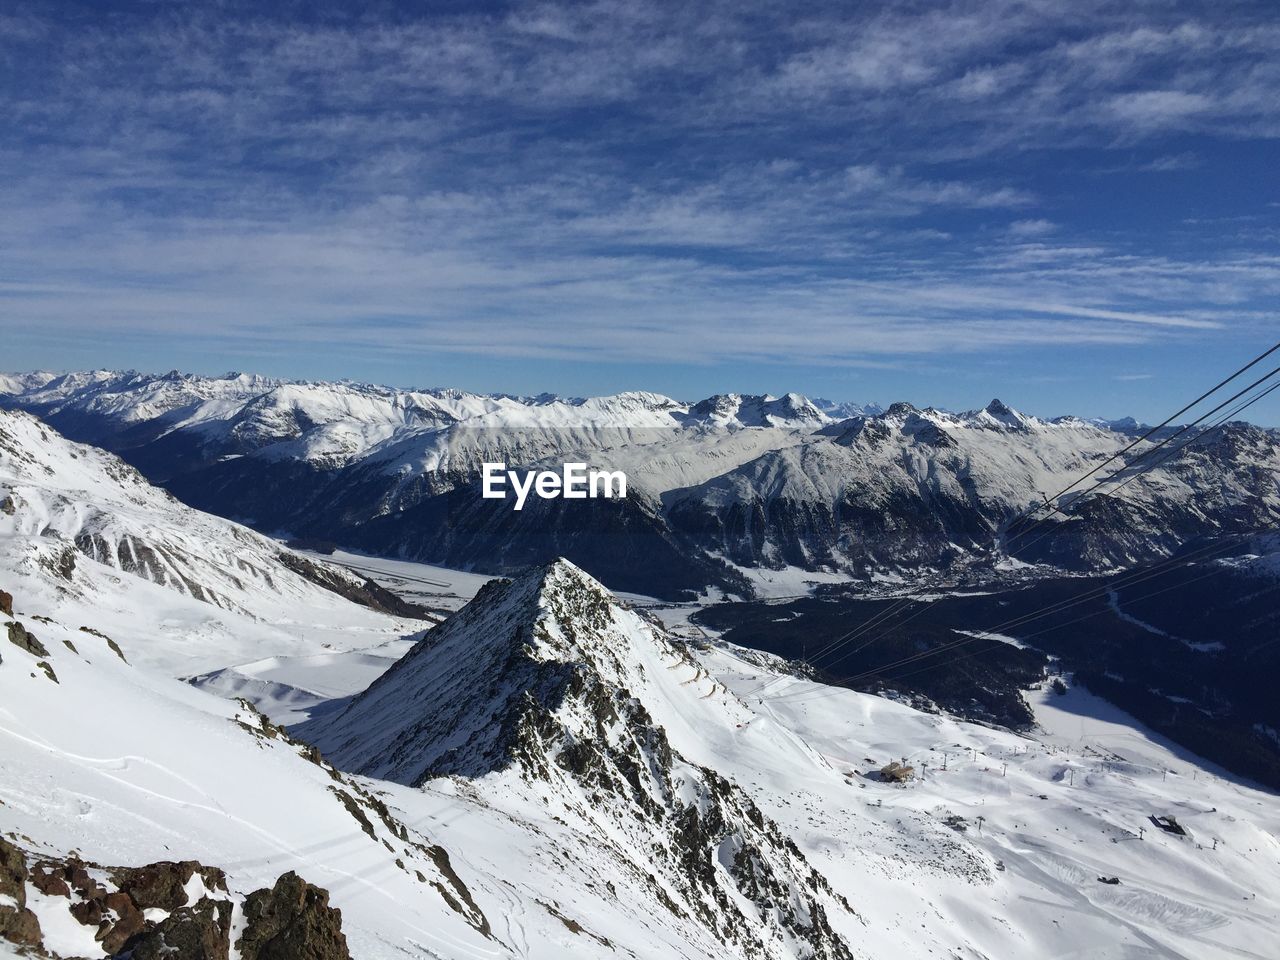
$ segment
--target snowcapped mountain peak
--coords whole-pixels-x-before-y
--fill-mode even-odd
[[[973,425],[990,429],[1025,431],[1041,422],[1015,410],[996,397],[979,412],[965,416]]]
[[[737,394],[717,394],[700,401],[693,405],[691,409],[691,414],[707,418],[722,419],[726,420],[734,415],[741,404],[742,397]]]
[[[778,958],[820,957],[835,960],[852,957],[843,932],[857,924],[852,909],[740,787],[696,759],[707,750],[708,737],[747,727],[751,713],[662,630],[619,603],[604,587],[575,565],[560,558],[513,581],[490,581],[463,610],[434,630],[336,717],[312,720],[298,730],[340,767],[417,786],[445,775],[483,782],[488,801],[527,811],[532,804],[585,837],[610,836],[609,849],[626,864],[639,850],[648,882],[661,891],[652,907],[687,929],[690,944],[718,940],[730,946],[727,955]]]
[[[552,561],[538,568],[524,578],[540,584],[538,595],[540,603],[545,607],[549,599],[562,592],[575,591],[587,593],[599,600],[611,603],[617,602],[606,587],[580,567],[564,557],[558,557]]]
[[[326,752],[360,772],[411,784],[442,772],[476,776],[504,768],[526,754],[525,713],[532,706],[554,711],[563,701],[569,688],[588,675],[619,690],[644,685],[644,663],[676,655],[669,643],[632,612],[621,608],[604,587],[568,560],[560,559],[516,579],[490,581],[469,605],[422,641],[398,664],[333,721],[325,721],[322,735],[309,733]]]
[[[674,409],[680,409],[683,405],[670,397],[652,391],[626,391],[612,396],[614,400],[625,403],[633,403],[647,408],[667,410]]]
[[[891,404],[884,412],[882,416],[887,419],[904,419],[909,416],[919,412],[917,408],[910,403],[903,401],[899,401]]]

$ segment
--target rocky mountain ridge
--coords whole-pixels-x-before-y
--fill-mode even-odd
[[[487,791],[508,791],[530,798],[601,842],[644,883],[639,893],[678,923],[692,923],[750,957],[850,958],[849,947],[829,916],[854,919],[853,909],[741,789],[711,768],[691,761],[680,749],[703,750],[690,726],[697,718],[724,726],[749,722],[748,713],[730,697],[709,700],[672,673],[703,673],[659,628],[620,606],[603,587],[565,560],[511,581],[493,581],[462,611],[431,634],[339,714],[307,723],[297,730],[341,767],[370,776],[416,785],[443,775],[486,780]]]

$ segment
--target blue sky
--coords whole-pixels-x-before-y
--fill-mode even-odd
[[[0,145],[0,323],[5,369],[109,367],[257,372],[496,391],[584,394],[643,388],[691,399],[730,389],[972,408],[995,396],[1030,412],[1159,418],[1280,337],[1280,22],[1273,3],[1090,2],[860,3],[652,2],[356,5],[112,3],[16,4],[0,15],[0,90],[7,133]],[[1250,411],[1261,422],[1280,423],[1280,396]]]

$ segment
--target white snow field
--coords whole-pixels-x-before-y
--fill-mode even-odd
[[[30,417],[0,413],[0,588],[14,595],[14,616],[49,652],[35,656],[0,635],[0,832],[32,853],[69,854],[111,866],[190,858],[226,870],[233,893],[263,887],[290,868],[331,893],[355,958],[810,958],[1274,958],[1280,935],[1280,804],[1275,795],[1221,774],[1082,690],[1031,693],[1041,729],[1026,737],[788,676],[773,659],[701,637],[686,642],[564,562],[507,588],[436,568],[343,555],[331,558],[474,602],[413,646],[426,624],[362,608],[290,572],[272,541],[176,504],[105,454],[67,442]],[[308,717],[336,764],[393,779],[334,772],[228,695],[247,697],[284,722]],[[519,762],[481,750],[503,723],[525,717],[541,722]],[[44,926],[70,955],[101,957],[56,904],[36,903]],[[121,544],[135,542],[168,559],[158,565],[120,563]],[[879,780],[875,771],[904,758],[917,775],[901,785]],[[532,678],[576,677],[558,700]],[[1165,833],[1149,817],[1177,817],[1187,836]],[[637,777],[634,795],[606,776],[624,768]],[[817,936],[819,907],[835,939]],[[96,555],[88,530],[112,544]],[[364,810],[372,836],[350,810]],[[201,675],[203,689],[177,678]]]
[[[440,868],[414,845],[427,838],[395,836],[370,814],[377,836],[366,835],[337,794],[356,792],[304,757],[298,747],[254,732],[262,721],[248,709],[120,660],[101,640],[62,623],[31,623],[32,631],[49,650],[56,683],[35,666],[38,659],[6,643],[0,672],[0,831],[36,854],[64,855],[72,850],[91,862],[129,866],[161,860],[194,859],[226,869],[230,890],[241,895],[270,884],[288,869],[333,892],[354,957],[403,957],[406,949],[419,955],[479,958],[503,955],[448,905],[430,881],[442,882]],[[75,955],[93,957],[104,955],[89,937]],[[47,905],[49,917],[68,917],[64,901]]]

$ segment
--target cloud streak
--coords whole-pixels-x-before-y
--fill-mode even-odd
[[[1064,345],[1129,344],[1261,330],[1280,290],[1280,266],[1260,241],[1195,246],[1167,233],[1097,226],[1073,215],[1079,200],[1062,183],[1084,151],[1100,176],[1171,178],[1205,163],[1179,137],[1235,142],[1280,137],[1280,29],[1246,3],[1224,16],[1208,5],[1124,6],[1087,0],[1069,12],[1047,2],[888,4],[870,9],[718,3],[521,3],[495,12],[425,16],[405,8],[355,15],[338,8],[296,21],[232,3],[201,11],[165,7],[74,20],[51,4],[3,20],[0,99],[13,132],[0,156],[0,324],[31,339],[198,336],[216,344],[304,342],[319,349],[487,354],[582,361],[884,363],[895,357]]]

